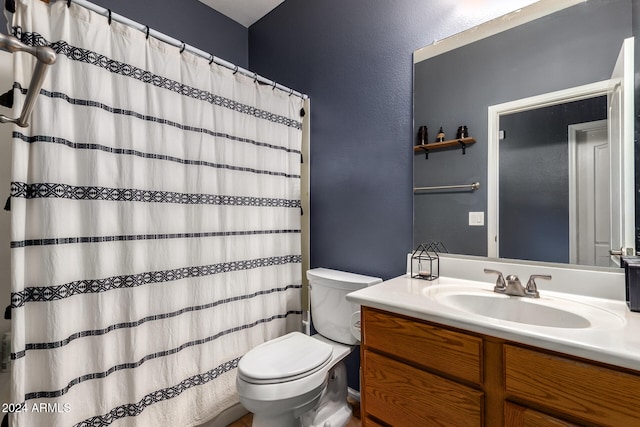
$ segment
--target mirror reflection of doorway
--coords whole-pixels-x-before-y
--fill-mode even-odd
[[[570,189],[572,181],[580,183],[590,178],[585,176],[573,177],[574,169],[582,172],[593,169],[592,165],[579,162],[570,167],[569,126],[581,123],[604,120],[604,133],[606,142],[607,96],[599,96],[591,98],[502,115],[499,124],[504,136],[499,143],[499,239],[500,257],[539,261],[569,263],[573,254],[571,241],[578,235],[583,235],[571,220],[571,204],[577,202]],[[599,211],[610,208],[608,192],[604,206],[599,206]],[[595,265],[595,255],[585,264]],[[586,154],[579,158],[591,162]],[[587,220],[583,215],[579,220],[583,223]],[[608,256],[609,242],[607,238],[606,249]],[[583,186],[578,186],[586,194],[587,190]],[[584,197],[583,203],[592,203]],[[586,217],[595,216],[590,211]],[[609,217],[605,228],[609,229]],[[603,157],[600,152],[600,164]],[[589,225],[583,224],[586,229]]]

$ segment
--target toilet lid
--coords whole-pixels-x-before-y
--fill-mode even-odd
[[[288,381],[309,375],[329,363],[334,349],[331,345],[298,332],[292,332],[282,337],[269,341],[254,348],[244,355],[238,363],[238,373],[245,381],[256,383],[268,383]]]

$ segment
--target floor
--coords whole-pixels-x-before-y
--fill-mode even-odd
[[[361,427],[360,414],[360,405],[358,401],[349,398],[348,402],[352,408],[353,412],[353,416],[346,426],[347,427]],[[248,414],[239,420],[229,425],[228,427],[251,427],[252,421],[252,414]]]

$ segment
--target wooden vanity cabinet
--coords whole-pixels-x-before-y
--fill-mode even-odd
[[[362,327],[363,339],[361,349],[362,382],[361,393],[363,416],[363,426],[379,425],[378,421],[393,426],[479,426],[483,425],[482,356],[482,339],[408,318],[364,307],[362,311]]]
[[[363,426],[471,426],[546,427],[569,426],[640,426],[640,372],[610,366],[465,331],[363,306],[361,360],[362,367],[361,402]]]

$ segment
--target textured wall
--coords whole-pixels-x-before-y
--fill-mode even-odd
[[[326,0],[320,1],[288,0],[249,29],[250,69],[310,95],[312,108],[311,125],[311,267],[325,267],[378,276],[387,279],[401,274],[405,271],[406,255],[412,248],[412,69],[412,51],[517,7],[516,2],[479,1],[365,0]]]

